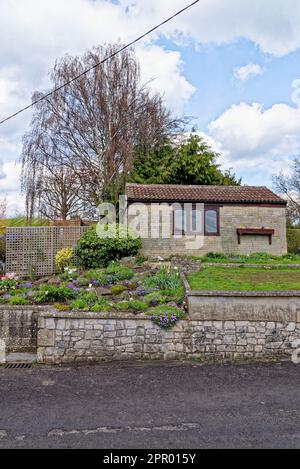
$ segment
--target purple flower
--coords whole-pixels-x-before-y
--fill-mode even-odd
[[[23,284],[19,284],[18,283],[17,288],[32,288],[33,286],[33,284],[28,282]]]
[[[78,289],[74,284],[70,284],[66,286],[66,288],[71,290],[75,292],[79,290]]]

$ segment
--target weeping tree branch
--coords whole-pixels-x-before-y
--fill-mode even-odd
[[[36,210],[42,212],[49,217],[57,215],[67,217],[77,211],[80,216],[83,210],[91,213],[108,194],[111,200],[116,202],[127,175],[132,169],[135,157],[138,152],[143,153],[145,157],[158,145],[173,134],[179,132],[183,126],[183,120],[174,118],[166,108],[160,95],[151,93],[147,85],[141,84],[139,64],[133,50],[126,50],[38,104],[33,115],[30,131],[24,137],[22,157],[22,189],[26,196],[27,215],[31,218]],[[56,88],[120,48],[119,44],[112,44],[105,47],[99,47],[87,52],[82,58],[67,56],[56,62],[51,74],[52,85]],[[34,100],[39,96],[35,93]]]

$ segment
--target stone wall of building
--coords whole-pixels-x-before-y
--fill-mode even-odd
[[[143,241],[143,254],[148,257],[161,257],[166,258],[172,255],[187,255],[202,256],[210,252],[222,252],[226,254],[248,254],[258,252],[265,252],[276,255],[286,254],[287,250],[286,225],[286,207],[270,206],[226,205],[220,208],[220,236],[213,236],[199,237],[195,243],[195,238],[173,236],[173,222],[172,207],[168,204],[152,205],[153,215],[151,220],[150,211],[150,206],[134,204],[130,206],[129,223],[133,220],[135,211],[139,208],[140,216],[138,224],[147,235]],[[240,245],[238,243],[237,228],[263,228],[261,227],[274,229],[275,233],[270,246],[268,236],[242,236]],[[164,239],[161,235],[162,232],[169,233],[169,237]]]
[[[38,316],[40,309],[39,307],[16,306],[0,305],[0,340],[4,341],[6,345],[6,352],[28,352],[36,349],[37,341],[37,330]]]

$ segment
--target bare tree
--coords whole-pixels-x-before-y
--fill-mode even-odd
[[[287,199],[288,203],[288,218],[291,224],[298,225],[300,224],[300,156],[293,159],[291,166],[291,171],[289,176],[285,176],[283,172],[273,178],[275,187],[277,191]]]
[[[0,198],[0,219],[1,219],[5,218],[7,207],[7,202],[6,198],[2,198],[1,200]]]
[[[84,202],[78,197],[79,189],[79,182],[75,174],[73,173],[67,168],[61,165],[53,165],[53,166],[45,169],[36,187],[36,195],[37,211],[41,216],[51,220],[66,220],[70,217],[78,215],[84,217],[88,217],[90,214]]]
[[[87,68],[95,66],[90,72],[39,103],[35,110],[29,133],[25,136],[22,157],[23,172],[22,177],[22,186],[27,198],[27,210],[29,215],[33,214],[36,196],[41,197],[45,207],[50,201],[42,195],[50,192],[42,190],[45,175],[54,166],[63,168],[64,174],[72,174],[76,184],[72,189],[78,200],[85,203],[88,208],[95,207],[108,195],[115,201],[133,164],[134,158],[137,152],[147,155],[151,150],[168,136],[180,128],[181,121],[173,118],[165,107],[161,96],[151,93],[149,89],[141,84],[139,65],[133,50],[126,50],[99,66],[97,64],[120,48],[119,44],[96,48],[86,53],[82,58],[66,56],[55,64],[50,78],[55,88],[79,75]],[[35,94],[34,100],[40,95]]]
[[[7,206],[7,201],[5,197],[1,197],[3,198],[0,198],[0,219],[4,218],[6,214]],[[0,161],[0,179],[4,178],[5,176],[2,169],[3,164],[1,160]]]

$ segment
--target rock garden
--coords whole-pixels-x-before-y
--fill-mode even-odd
[[[130,236],[123,237],[100,239],[93,227],[82,237],[76,248],[76,263],[83,267],[74,266],[74,250],[69,248],[63,250],[57,253],[55,260],[57,274],[47,278],[22,278],[15,274],[8,274],[0,279],[0,303],[12,305],[50,305],[58,311],[100,312],[126,312],[134,314],[145,313],[161,328],[167,329],[175,325],[178,320],[185,317],[184,289],[178,268],[171,265],[151,264],[138,255],[140,240]],[[132,257],[123,257],[127,255]]]

